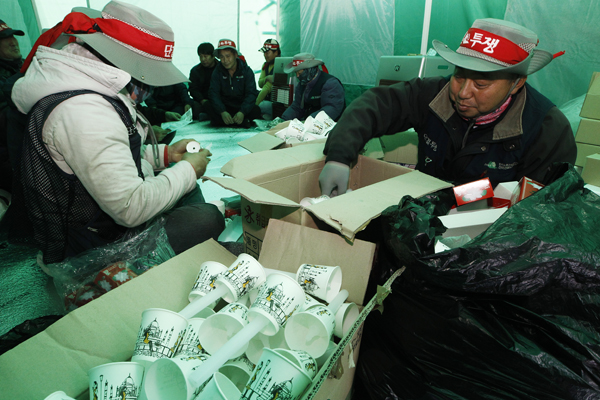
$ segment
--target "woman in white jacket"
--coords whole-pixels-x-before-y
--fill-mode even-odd
[[[48,156],[53,162],[41,169],[37,163],[21,162],[23,189],[28,217],[33,223],[36,242],[43,252],[45,262],[56,262],[85,250],[117,239],[129,228],[140,227],[161,215],[167,216],[165,228],[172,248],[178,253],[210,238],[216,239],[225,227],[223,217],[214,205],[205,203],[196,180],[204,174],[211,155],[207,149],[194,154],[186,152],[187,139],[171,145],[143,146],[147,135],[153,136],[152,128],[143,115],[136,113],[136,102],[141,102],[153,86],[164,86],[187,81],[186,77],[172,64],[173,33],[166,23],[144,10],[129,4],[111,0],[104,8],[101,15],[96,11],[87,9],[85,13],[71,13],[56,27],[41,36],[24,65],[25,75],[14,84],[12,98],[19,111],[26,114],[53,98],[58,93],[85,89],[93,92],[70,97],[62,101],[46,116],[40,117],[39,132],[29,123],[26,136],[34,139],[24,141],[23,156],[42,160]],[[49,47],[62,33],[76,40],[59,50]],[[65,187],[74,194],[65,197],[61,190],[48,191],[48,187]],[[79,193],[69,185],[82,186],[85,193]],[[44,149],[34,147],[36,141],[43,144]]]

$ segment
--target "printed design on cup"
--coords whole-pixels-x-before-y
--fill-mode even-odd
[[[238,317],[244,320],[247,320],[248,308],[245,306],[241,304],[237,303],[232,303],[221,311],[222,313],[226,313],[234,315],[238,315]]]
[[[183,340],[177,350],[177,356],[197,356],[208,355],[208,353],[202,346],[199,339],[197,330],[190,326],[186,329],[184,333]]]
[[[172,347],[168,347],[174,334],[175,327],[170,327],[170,329],[161,329],[156,318],[146,327],[142,327],[139,331],[133,356],[146,356],[158,358],[170,358],[175,354],[181,342],[185,330],[178,333],[178,336],[176,342]]]
[[[241,400],[249,400],[253,399],[260,400],[267,399],[290,400],[295,398],[294,394],[293,379],[281,381],[274,381],[274,377],[275,373],[272,373],[271,360],[262,360],[256,367],[253,375],[249,381],[240,399]]]
[[[320,287],[317,282],[316,277],[321,274],[327,273],[327,267],[317,265],[307,264],[303,264],[298,272],[297,277],[298,282],[301,286],[305,292],[312,293],[316,292]]]
[[[97,400],[107,400],[111,399],[128,400],[137,400],[141,388],[140,387],[141,382],[136,385],[136,384],[130,374],[119,385],[115,385],[111,381],[109,389],[109,384],[108,380],[105,380],[103,375],[99,375],[100,383],[95,380],[91,389],[92,393],[92,399]],[[101,393],[98,393],[99,389]]]
[[[251,307],[261,309],[266,312],[274,318],[280,326],[284,325],[292,314],[300,307],[296,304],[287,314],[286,312],[295,301],[295,297],[288,295],[283,289],[283,283],[278,283],[272,286],[267,286],[265,283],[259,290],[259,292],[255,301]]]
[[[259,281],[261,277],[250,275],[253,269],[250,260],[239,260],[236,264],[226,271],[219,275],[219,278],[227,281],[232,285],[237,294],[236,298],[242,297],[246,294],[255,286],[253,283]]]
[[[210,274],[212,272],[207,269],[201,269],[197,277],[196,281],[193,287],[192,286],[192,291],[197,291],[201,293],[206,294],[211,291],[215,289],[215,284],[216,280],[220,273]]]

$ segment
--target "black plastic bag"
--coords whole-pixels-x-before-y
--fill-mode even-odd
[[[571,167],[561,178],[512,207],[483,233],[463,247],[433,255],[433,237],[444,229],[432,212],[426,212],[427,202],[404,201],[397,207],[391,207],[382,214],[386,245],[395,258],[397,268],[405,265],[408,269],[393,284],[391,294],[384,300],[382,313],[372,312],[366,320],[356,378],[356,398],[397,399],[600,399],[600,222],[600,197],[584,188],[579,176]],[[406,219],[430,220],[430,225],[411,238],[401,228],[406,225]]]

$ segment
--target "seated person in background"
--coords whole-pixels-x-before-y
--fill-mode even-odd
[[[516,181],[526,176],[543,184],[551,182],[556,171],[551,167],[554,162],[574,163],[577,151],[571,126],[564,114],[549,100],[526,83],[527,77],[552,61],[553,54],[537,49],[538,37],[534,32],[514,23],[496,19],[479,19],[474,22],[455,53],[439,41],[433,40],[433,46],[440,56],[457,67],[451,77],[416,78],[407,82],[372,88],[355,100],[330,133],[325,146],[326,162],[320,176],[321,191],[328,195],[335,189],[339,195],[347,191],[349,167],[369,139],[387,134],[392,134],[414,128],[419,137],[417,170],[458,185],[488,177],[494,186],[499,182]]]
[[[4,84],[10,77],[18,73],[23,63],[23,59],[20,50],[19,43],[13,35],[24,36],[24,31],[11,29],[4,21],[0,20],[0,86]],[[0,188],[10,192],[12,189],[12,170],[9,162],[7,136],[7,115],[9,102],[10,100],[9,95],[0,90]]]
[[[238,53],[234,41],[227,39],[220,39],[217,51],[220,62],[213,73],[209,91],[209,97],[211,105],[209,116],[212,124],[218,126],[236,125],[248,128],[252,126],[252,120],[261,118],[260,108],[255,104],[257,96],[256,82],[253,71],[245,62],[238,58]]]
[[[192,107],[193,101],[188,92],[188,89],[185,83],[178,83],[178,84],[161,87],[155,87],[152,91],[151,95],[145,100],[145,104],[150,107],[155,107],[167,111],[173,112],[181,115],[188,111]]]
[[[323,61],[315,58],[314,55],[307,53],[301,53],[293,56],[293,61],[284,68],[285,73],[295,72],[298,79],[294,92],[294,98],[292,104],[284,112],[281,118],[284,120],[290,120],[295,119],[304,120],[309,116],[315,117],[321,111],[327,112],[325,113],[336,122],[345,108],[345,91],[340,81],[332,75],[328,74]],[[323,66],[323,70],[318,68],[319,64]]]
[[[88,13],[74,12],[67,15],[64,21],[40,36],[23,67],[25,75],[16,82],[12,91],[12,100],[22,113],[29,113],[29,121],[20,153],[28,162],[19,162],[19,196],[13,195],[12,208],[18,225],[29,224],[33,230],[33,240],[42,252],[43,263],[59,262],[67,257],[113,242],[128,233],[136,234],[157,217],[165,217],[165,229],[171,246],[177,254],[211,238],[216,240],[224,228],[224,218],[215,205],[205,203],[197,181],[205,172],[212,153],[205,149],[196,153],[185,152],[189,140],[181,140],[172,145],[143,146],[150,125],[137,111],[135,106],[143,101],[152,86],[172,85],[186,81],[186,77],[172,63],[174,34],[167,24],[143,9],[123,2],[111,1],[103,8],[102,17],[96,9]],[[70,35],[76,40],[59,50],[48,47],[60,32]],[[92,91],[70,97],[58,93],[79,89]]]
[[[272,109],[271,92],[274,80],[274,59],[281,56],[281,51],[279,43],[274,39],[267,39],[259,51],[263,52],[265,62],[262,67],[261,74],[258,81],[259,88],[262,88],[257,97],[256,104],[260,107],[263,118],[268,120],[272,119]]]
[[[165,122],[179,121],[181,118],[181,114],[175,112],[162,110],[156,107],[152,107],[142,104],[138,104],[137,109],[148,121],[150,123],[152,130],[148,135],[145,142],[147,144],[152,144],[152,131],[154,134],[154,138],[156,139],[156,143],[166,144],[170,144],[177,132],[162,128],[161,124]]]
[[[209,90],[212,74],[217,64],[217,61],[214,54],[214,46],[210,43],[205,42],[200,44],[196,50],[200,59],[200,63],[193,67],[190,72],[189,79],[189,92],[193,100],[193,119],[201,121],[208,119],[208,110],[210,106],[209,99]]]

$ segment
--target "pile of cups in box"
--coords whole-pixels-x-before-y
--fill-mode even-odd
[[[89,400],[129,399],[178,400],[299,399],[311,383],[319,369],[336,349],[336,338],[342,338],[358,317],[359,313],[356,303],[346,302],[349,292],[341,290],[342,275],[340,267],[308,264],[302,264],[295,274],[265,268],[252,256],[242,253],[230,267],[214,261],[203,262],[189,296],[189,304],[180,312],[156,308],[146,309],[141,316],[140,327],[131,361],[103,364],[89,370]],[[66,400],[72,399],[61,390],[48,396],[45,400]]]

